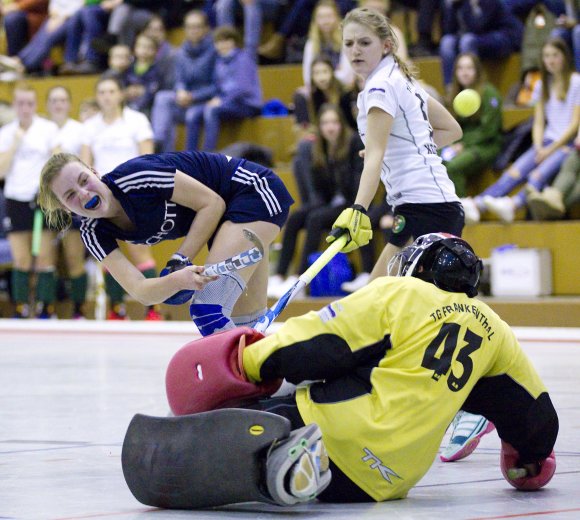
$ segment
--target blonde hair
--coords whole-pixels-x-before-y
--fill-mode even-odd
[[[20,92],[31,92],[35,94],[35,97],[37,97],[37,92],[35,88],[29,83],[25,81],[20,81],[14,84],[13,92],[19,91]]]
[[[322,37],[321,32],[316,22],[316,14],[321,7],[328,7],[334,11],[338,22],[340,21],[341,16],[335,1],[333,0],[319,0],[316,5],[313,12],[308,35],[308,39],[312,42],[313,54],[316,55],[321,52],[322,44]],[[340,23],[338,23],[331,35],[331,41],[325,43],[330,44],[333,50],[340,53],[342,46],[342,39]]]
[[[49,227],[59,230],[66,229],[69,227],[72,221],[72,216],[70,211],[64,207],[51,188],[51,184],[55,178],[59,175],[64,167],[70,163],[77,162],[85,164],[80,158],[73,154],[67,153],[58,153],[51,156],[49,160],[45,163],[40,175],[40,184],[38,198],[38,202],[44,213]]]
[[[372,31],[381,41],[389,41],[391,44],[391,52],[402,73],[410,80],[417,76],[417,72],[414,66],[408,63],[397,55],[397,51],[399,47],[399,42],[395,33],[387,17],[375,10],[364,7],[351,10],[345,17],[342,23],[342,28],[351,23],[356,23],[366,27]]]

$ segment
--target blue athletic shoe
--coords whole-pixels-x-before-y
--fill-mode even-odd
[[[440,456],[441,461],[446,462],[456,461],[464,458],[468,456],[475,450],[479,443],[482,436],[492,431],[496,428],[492,423],[482,416],[471,414],[460,410],[455,417],[452,424],[453,429],[449,443]]]

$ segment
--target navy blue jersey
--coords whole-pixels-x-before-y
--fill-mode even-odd
[[[271,222],[281,227],[287,218],[289,208],[293,201],[281,180],[269,169],[246,160],[219,154],[200,152],[175,152],[171,153],[144,155],[121,164],[102,178],[120,204],[135,227],[129,231],[121,229],[106,219],[82,218],[81,235],[87,249],[100,262],[112,251],[118,247],[117,240],[140,244],[153,245],[164,240],[170,240],[185,236],[189,230],[196,213],[191,209],[172,202],[176,170],[192,177],[220,195],[226,203],[226,211],[221,221],[250,222],[261,220]]]

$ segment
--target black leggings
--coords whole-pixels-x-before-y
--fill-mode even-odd
[[[303,273],[308,267],[308,256],[318,250],[322,237],[324,232],[330,229],[332,225],[345,206],[322,206],[311,208],[313,207],[300,208],[293,212],[288,219],[285,227],[280,258],[277,270],[277,274],[286,276],[296,248],[296,244],[298,233],[303,227],[306,231],[306,237],[299,266],[298,273]]]
[[[330,469],[332,473],[331,483],[317,498],[322,501],[332,503],[371,502],[376,501],[354,483],[330,460]],[[257,403],[256,408],[262,411],[273,413],[287,418],[290,422],[293,430],[303,427],[304,423],[300,415],[295,399],[295,394],[290,396],[278,397],[262,400]]]

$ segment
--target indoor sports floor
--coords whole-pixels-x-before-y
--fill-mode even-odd
[[[185,322],[52,322],[0,320],[0,519],[33,519],[60,520],[108,518],[154,520],[181,518],[210,519],[261,519],[280,518],[365,520],[370,519],[505,519],[535,517],[550,519],[579,519],[580,513],[580,329],[514,329],[549,389],[560,418],[560,433],[556,446],[558,469],[551,483],[539,492],[527,493],[515,491],[503,480],[499,468],[499,441],[495,432],[484,437],[480,446],[472,456],[458,463],[446,464],[436,461],[429,472],[405,500],[379,504],[332,505],[318,503],[285,509],[263,504],[248,504],[208,511],[167,511],[144,506],[135,500],[125,485],[120,464],[121,445],[128,423],[136,412],[165,417],[168,412],[164,389],[165,367],[175,351],[192,339],[192,325]]]

